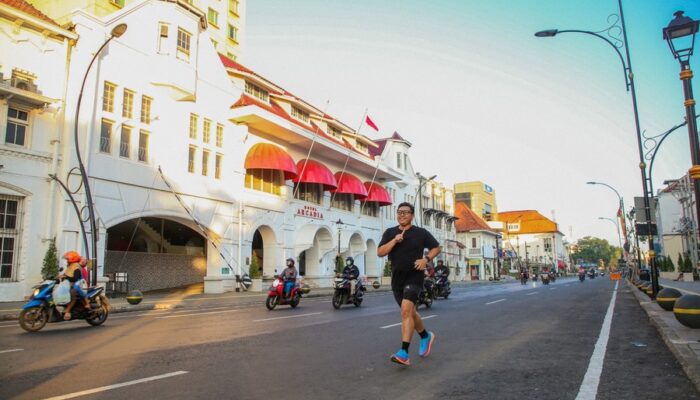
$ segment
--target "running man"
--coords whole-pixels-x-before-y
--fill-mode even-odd
[[[387,229],[384,233],[377,251],[379,257],[389,256],[391,262],[392,272],[391,286],[396,301],[401,308],[402,330],[402,348],[390,357],[392,361],[404,365],[410,365],[408,351],[414,328],[421,338],[419,352],[419,356],[426,357],[430,354],[431,348],[436,336],[433,332],[426,331],[422,320],[416,309],[416,303],[423,286],[424,274],[427,264],[439,254],[441,250],[437,241],[426,229],[412,225],[414,206],[407,202],[402,202],[397,209],[397,216],[398,226]],[[423,256],[425,248],[429,249],[428,255]]]

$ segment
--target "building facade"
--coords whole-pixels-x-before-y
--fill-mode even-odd
[[[480,280],[493,279],[500,275],[498,270],[500,262],[499,257],[500,253],[499,234],[495,229],[491,228],[483,218],[467,207],[465,203],[459,201],[456,205],[456,216],[457,240],[465,245],[465,256],[464,260],[467,266],[466,279],[471,280]]]
[[[470,210],[477,213],[480,217],[486,221],[491,221],[495,219],[494,216],[498,213],[495,189],[486,183],[478,181],[466,182],[454,184],[455,201],[464,203]]]

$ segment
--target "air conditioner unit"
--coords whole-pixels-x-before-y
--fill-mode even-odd
[[[23,79],[18,77],[14,77],[10,79],[10,85],[15,88],[33,92],[37,93],[37,85],[32,82],[32,81],[25,79]]]
[[[169,37],[168,36],[169,29],[168,25],[163,25],[165,24],[161,25],[160,26],[160,37],[165,38]]]

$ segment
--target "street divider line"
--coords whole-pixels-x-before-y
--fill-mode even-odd
[[[87,395],[124,387],[138,384],[157,380],[164,379],[188,373],[188,371],[177,371],[174,372],[156,376],[116,384],[104,386],[98,388],[81,391],[59,396],[57,396],[45,399],[46,400],[61,400],[74,398]]]
[[[380,329],[386,329],[392,327],[401,325],[401,323],[395,323],[397,324],[393,324],[380,327]],[[421,317],[422,320],[429,319],[437,316],[437,314],[433,315],[431,315],[423,317]]]
[[[534,295],[538,293],[539,292],[532,292],[525,295],[529,296],[530,295]]]
[[[556,290],[557,289],[555,286],[554,288],[550,288],[550,290]]]
[[[2,350],[1,349],[0,354],[7,353],[22,351],[25,349],[9,349],[7,350]]]
[[[295,318],[323,314],[323,312],[318,312],[314,313],[310,313],[289,316],[279,317],[269,318],[263,319],[253,320],[253,322],[262,322],[266,321],[282,319]]]
[[[156,319],[179,318],[181,317],[196,316],[214,314],[240,311],[236,309],[233,310],[215,311],[210,312],[196,313],[187,314],[171,315],[166,316],[156,317]]]
[[[484,304],[488,305],[497,303],[507,300],[505,299],[502,299],[494,301],[486,303]]]
[[[579,390],[576,400],[595,400],[596,398],[604,361],[608,341],[610,332],[615,303],[619,281],[616,281],[614,290],[604,319],[603,324],[586,372]]]

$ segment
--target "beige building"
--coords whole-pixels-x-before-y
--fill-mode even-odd
[[[244,45],[245,20],[246,0],[163,0],[167,2],[178,3],[183,9],[189,9],[193,12],[206,17],[210,40],[218,52],[234,60],[240,59]],[[57,22],[62,25],[69,24],[71,19],[71,15],[74,11],[79,9],[98,18],[102,18],[110,15],[133,3],[141,2],[145,0],[31,0],[31,4]],[[167,35],[167,32],[161,33]]]
[[[454,185],[455,202],[459,202],[463,203],[470,209],[486,221],[492,221],[498,212],[496,202],[496,192],[491,186],[480,181],[458,183]]]

